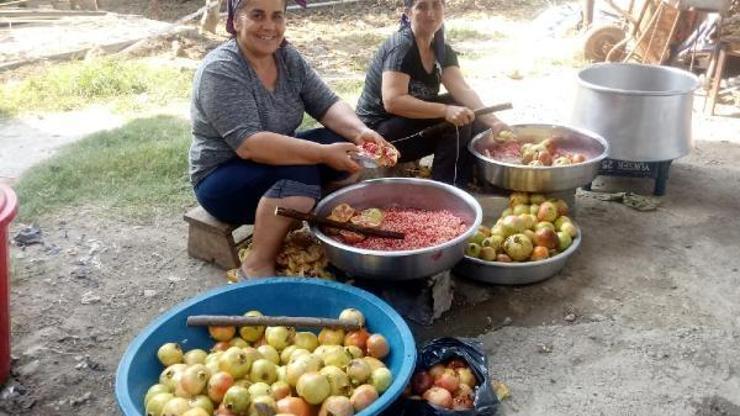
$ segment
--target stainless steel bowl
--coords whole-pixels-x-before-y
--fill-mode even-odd
[[[449,269],[463,257],[467,240],[474,234],[482,220],[482,210],[479,203],[468,193],[450,185],[430,180],[411,178],[384,178],[365,181],[339,190],[327,196],[319,202],[314,211],[318,215],[324,217],[329,215],[333,207],[341,203],[346,203],[358,209],[373,207],[381,208],[394,204],[402,207],[432,210],[447,210],[461,217],[469,227],[463,234],[446,243],[422,249],[399,251],[385,251],[361,249],[345,244],[326,235],[316,226],[311,227],[312,233],[321,241],[330,262],[335,266],[353,277],[390,280],[406,280],[427,277]]]
[[[452,270],[455,275],[497,285],[515,285],[535,283],[544,280],[553,276],[563,269],[569,257],[576,252],[581,242],[580,228],[577,235],[573,240],[571,246],[561,253],[544,260],[528,262],[516,262],[508,263],[487,261],[472,257],[466,255]]]
[[[468,146],[469,151],[475,156],[482,178],[494,185],[505,189],[524,192],[553,192],[574,189],[590,183],[597,175],[601,161],[607,157],[609,147],[606,141],[599,135],[588,130],[561,125],[541,124],[521,124],[511,126],[514,133],[522,137],[532,138],[537,142],[555,136],[563,137],[561,147],[566,150],[586,152],[589,157],[585,162],[566,166],[531,166],[509,163],[486,157],[483,151],[483,145],[490,131],[483,132],[472,139]]]

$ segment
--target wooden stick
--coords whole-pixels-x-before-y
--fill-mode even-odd
[[[350,223],[344,223],[320,217],[310,213],[306,213],[283,207],[277,207],[274,214],[300,220],[304,220],[310,223],[319,224],[350,231],[366,235],[394,239],[402,239],[406,237],[404,233],[360,226]]]
[[[307,317],[269,316],[248,317],[244,316],[208,315],[196,315],[187,317],[187,326],[234,326],[238,327],[247,326],[279,326],[300,327],[323,328],[340,328],[346,330],[357,330],[362,327],[354,321],[325,318]]]

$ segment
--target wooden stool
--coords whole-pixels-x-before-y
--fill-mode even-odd
[[[718,95],[720,94],[720,87],[728,57],[740,57],[740,38],[737,42],[731,43],[720,40],[717,45],[712,57],[707,73],[708,80],[711,86],[705,99],[704,106],[705,113],[713,117]]]
[[[235,240],[234,231],[240,229],[239,225],[228,224],[218,220],[205,211],[201,206],[197,206],[184,215],[184,220],[189,223],[188,238],[188,253],[191,257],[214,263],[227,270],[239,267],[238,246],[248,238],[251,233],[251,226],[245,237],[241,235]]]

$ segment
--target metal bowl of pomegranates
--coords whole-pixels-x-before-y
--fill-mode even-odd
[[[148,414],[144,402],[149,387],[157,383],[164,368],[158,357],[158,350],[164,343],[178,343],[183,351],[199,348],[208,351],[215,342],[209,335],[209,329],[202,327],[188,327],[186,323],[188,317],[194,315],[240,315],[249,310],[258,310],[270,316],[317,317],[337,317],[341,311],[347,308],[355,308],[364,315],[367,331],[384,335],[390,351],[383,361],[392,374],[392,382],[378,398],[356,415],[361,416],[376,415],[388,407],[400,396],[410,380],[417,357],[414,338],[404,319],[389,305],[371,293],[345,284],[317,279],[285,278],[271,278],[254,280],[220,287],[180,303],[154,320],[131,341],[118,366],[115,378],[115,396],[122,414],[126,416],[143,416]],[[263,414],[275,414],[274,410]]]
[[[384,178],[364,181],[341,189],[327,196],[319,202],[314,210],[315,215],[328,218],[334,208],[342,204],[347,204],[357,210],[376,208],[382,210],[402,209],[423,211],[417,223],[423,225],[423,232],[407,232],[404,239],[418,243],[411,249],[386,249],[365,245],[353,245],[336,236],[327,234],[321,227],[313,225],[310,230],[320,240],[330,262],[351,277],[387,280],[406,280],[428,277],[449,269],[462,259],[468,238],[474,234],[482,221],[482,209],[476,199],[465,191],[444,183],[424,179],[410,178]],[[438,213],[440,220],[452,216],[457,218],[459,228],[455,231],[456,236],[444,241],[439,239],[425,247],[424,238],[433,239],[442,221],[435,221]],[[379,228],[384,229],[387,224],[381,223]],[[379,239],[392,243],[389,239]]]
[[[525,192],[552,192],[574,189],[590,183],[597,175],[601,161],[608,156],[608,144],[604,138],[588,130],[561,125],[543,124],[519,124],[511,126],[514,137],[500,140],[494,139],[489,131],[482,132],[471,140],[467,148],[476,158],[480,176],[486,181],[496,186],[506,189]]]
[[[519,285],[535,283],[549,278],[555,275],[563,269],[569,257],[575,253],[580,245],[582,236],[579,228],[578,233],[569,247],[562,252],[543,260],[520,262],[510,262],[488,261],[466,255],[452,270],[455,275],[497,285]]]

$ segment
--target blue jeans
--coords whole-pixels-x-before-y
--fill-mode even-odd
[[[293,196],[303,196],[318,200],[321,195],[321,186],[329,182],[347,178],[348,173],[335,170],[325,165],[267,165],[235,157],[216,168],[194,188],[197,200],[204,209],[219,220],[233,224],[253,224],[258,203],[263,196],[274,198],[283,198]],[[328,129],[320,128],[297,133],[295,137],[323,144],[348,141]]]

